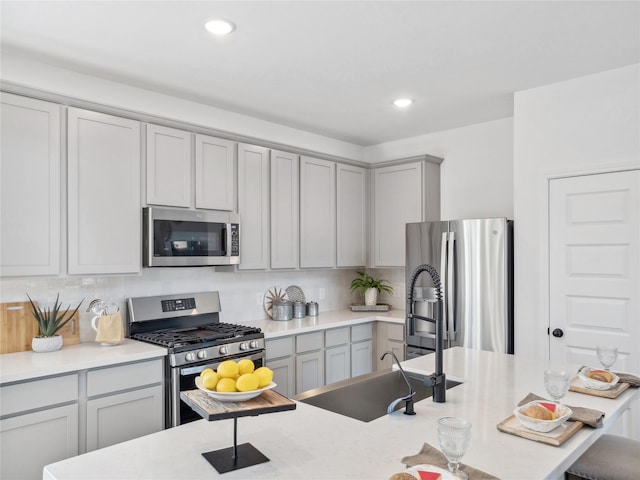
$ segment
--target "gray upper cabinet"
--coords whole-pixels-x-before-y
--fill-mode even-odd
[[[269,152],[267,148],[245,144],[238,144],[238,211],[241,220],[240,241],[240,263],[237,268],[241,270],[254,269],[268,269],[269,233]]]
[[[58,105],[25,97],[2,93],[0,163],[0,268],[2,276],[25,275],[55,275],[60,273],[61,189],[61,171],[60,142],[61,138],[60,109]]]
[[[68,114],[68,274],[137,273],[141,271],[141,209],[140,166],[141,158],[140,125],[137,121],[85,110],[70,108]]]
[[[208,209],[232,211],[235,209],[235,194],[236,190],[235,167],[236,146],[234,142],[206,135],[196,134],[195,139],[195,208],[200,209]]]
[[[366,199],[367,171],[363,168],[341,164],[337,164],[336,171],[337,179],[336,183],[337,193],[337,267],[356,267],[366,265],[367,240],[366,229],[367,203]]]
[[[335,174],[336,166],[334,162],[302,156],[300,167],[301,171],[300,180],[300,268],[327,267],[336,267],[336,178]]]
[[[191,133],[173,128],[149,124],[146,127],[146,198],[147,204],[181,207],[192,207],[192,160]]]
[[[270,154],[270,210],[271,214],[270,225],[270,265],[272,269],[291,268],[297,268],[299,264],[299,161],[298,155],[280,151],[272,150]]]

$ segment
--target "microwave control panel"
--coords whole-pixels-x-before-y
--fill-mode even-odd
[[[239,224],[230,224],[231,234],[231,241],[230,256],[239,256]]]

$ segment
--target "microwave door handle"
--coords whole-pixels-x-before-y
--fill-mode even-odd
[[[455,281],[456,281],[454,268],[455,266],[454,258],[455,252],[455,233],[451,231],[449,235],[448,250],[447,295],[447,324],[448,338],[450,344],[456,340],[455,316],[456,312],[455,303]]]
[[[223,236],[222,236],[224,240],[224,244],[222,249],[226,255],[223,255],[227,257],[231,256],[231,252],[232,238],[231,240],[232,231],[231,224],[227,223],[224,227],[225,232]]]
[[[440,267],[441,277],[441,284],[443,300],[442,305],[442,310],[440,313],[446,321],[448,309],[448,303],[446,299],[447,291],[447,284],[446,280],[447,276],[447,251],[448,235],[447,231],[442,233],[441,252],[441,263]],[[447,340],[447,333],[449,329],[445,328],[444,335],[444,339]]]

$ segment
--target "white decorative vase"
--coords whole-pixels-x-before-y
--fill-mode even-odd
[[[32,342],[32,350],[35,352],[42,353],[51,352],[55,351],[60,350],[63,345],[63,339],[61,335],[53,335],[55,336],[47,337],[41,336],[33,337]]]
[[[365,305],[368,306],[373,306],[377,305],[377,302],[378,292],[377,288],[369,288],[365,290],[364,295]]]

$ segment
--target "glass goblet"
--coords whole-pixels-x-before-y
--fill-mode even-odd
[[[609,371],[611,366],[616,362],[618,350],[617,347],[609,346],[597,346],[597,355],[600,362],[603,366],[606,371]]]
[[[460,461],[467,449],[470,441],[470,437],[471,423],[462,418],[456,417],[443,417],[438,420],[438,437],[440,446],[448,461],[448,469],[454,477],[465,480],[468,479],[468,475],[459,469]]]
[[[544,371],[544,381],[546,390],[556,403],[560,403],[560,401],[565,395],[569,389],[571,376],[568,373],[562,370],[550,370],[552,369]]]

